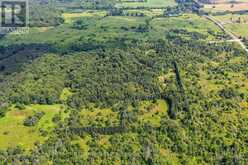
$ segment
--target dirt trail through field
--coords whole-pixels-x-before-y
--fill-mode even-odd
[[[227,41],[232,42],[237,42],[247,53],[248,55],[248,49],[244,43],[243,43],[241,39],[240,39],[236,36],[230,31],[226,29],[221,21],[211,16],[205,15],[204,16],[205,18],[213,22],[214,23],[226,33],[233,39],[231,40],[226,41],[229,42]]]

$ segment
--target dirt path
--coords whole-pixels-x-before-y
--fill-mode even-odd
[[[248,55],[248,49],[244,43],[243,43],[241,39],[240,39],[236,36],[230,31],[226,29],[221,21],[211,16],[205,15],[204,16],[205,18],[211,21],[215,24],[220,28],[232,38],[231,40],[227,40],[227,42],[237,42],[246,52]]]

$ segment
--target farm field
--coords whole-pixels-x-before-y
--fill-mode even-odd
[[[175,6],[176,4],[175,0],[165,0],[167,1],[161,0],[147,0],[147,2],[121,2],[117,3],[117,7],[125,7],[123,8],[127,7],[132,8],[143,7],[156,8],[160,8],[165,7],[163,8],[170,6]]]
[[[204,4],[204,10],[210,12],[210,13],[215,12],[221,12],[228,11],[233,12],[240,11],[244,11],[248,9],[248,1],[246,0],[240,0],[233,2],[225,0],[222,0],[218,1],[214,2],[216,3],[208,4]]]

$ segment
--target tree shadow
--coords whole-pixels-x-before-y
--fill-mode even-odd
[[[25,64],[30,63],[35,59],[47,53],[55,51],[52,45],[48,44],[40,44],[32,43],[30,44],[17,44],[5,47],[0,47],[0,75],[8,75],[14,72],[18,72],[22,70],[21,69]]]

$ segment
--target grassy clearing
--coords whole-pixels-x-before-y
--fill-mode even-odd
[[[67,116],[63,111],[63,110],[60,105],[29,105],[31,106],[27,106],[24,110],[19,110],[15,108],[11,108],[11,109],[6,115],[6,116],[0,119],[0,149],[5,149],[9,147],[21,146],[22,147],[28,150],[33,148],[35,142],[42,142],[48,138],[40,135],[40,131],[38,131],[42,128],[44,130],[48,131],[48,135],[53,133],[52,132],[53,128],[55,127],[55,123],[52,122],[52,119],[55,114],[57,114],[61,113],[63,119]],[[29,116],[33,115],[36,112],[41,112],[42,110],[45,114],[41,119],[37,125],[33,127],[27,127],[23,125],[23,121]]]
[[[148,7],[153,8],[160,7],[158,8],[163,7],[175,6],[176,4],[175,0],[147,0],[147,2],[127,2],[119,3],[118,2],[117,7],[129,7],[133,8],[142,7]]]
[[[69,88],[64,88],[60,96],[60,100],[62,101],[66,101],[73,93],[71,92]]]
[[[222,21],[224,25],[228,30],[233,32],[236,36],[239,36],[248,38],[248,15],[246,14],[242,15],[236,14],[227,14],[225,15],[219,16],[215,16],[217,19]]]
[[[175,76],[175,74],[173,70],[171,69],[167,72],[169,73],[163,74],[162,75],[158,77],[158,81],[163,89],[166,88],[167,85],[171,82],[172,82]]]
[[[76,19],[82,17],[102,17],[106,16],[107,12],[105,11],[96,11],[88,10],[83,12],[77,13],[63,13],[63,18],[65,19],[65,23],[71,23]]]
[[[162,9],[152,9],[148,10],[144,9],[139,9],[135,10],[134,9],[130,10],[124,10],[125,13],[131,14],[142,13],[146,16],[152,17],[159,16],[163,15],[164,10]]]
[[[86,109],[81,110],[80,115],[80,122],[83,126],[87,127],[88,126],[102,127],[113,126],[118,126],[119,124],[119,114],[116,112],[114,112],[110,109],[102,109],[96,108],[90,107],[92,108]]]
[[[138,121],[133,124],[141,125],[149,124],[155,127],[159,127],[161,119],[167,115],[168,106],[165,100],[157,100],[156,102],[148,101],[143,101],[139,103]],[[101,123],[105,123],[107,119],[112,122],[116,120],[116,126],[119,122],[117,119],[118,115],[110,109],[97,109],[92,107],[86,110],[82,110],[80,114],[81,118],[81,123],[87,127],[90,121],[96,121]],[[128,144],[132,144],[132,148],[131,151],[137,154],[142,147],[138,139],[138,134],[130,132],[126,134],[122,134],[122,136]],[[86,159],[88,158],[89,150],[88,141],[89,143],[93,140],[87,135],[82,138],[78,137],[74,142],[80,146],[83,152],[83,158]],[[110,140],[114,135],[99,135],[96,140],[96,144],[99,148],[103,148],[107,150],[113,147]],[[164,160],[168,161],[172,161],[177,164],[178,160],[177,155],[176,155],[165,149],[159,147],[159,154]],[[118,157],[115,161],[118,165],[120,161]],[[106,126],[109,124],[95,125],[96,126]],[[132,107],[130,106],[128,111],[132,111]],[[97,162],[100,160],[95,160],[93,161]]]
[[[82,138],[78,136],[77,136],[75,140],[72,141],[72,144],[77,144],[79,145],[81,150],[83,153],[82,157],[85,161],[88,157],[88,152],[90,148],[87,144],[87,142],[88,142],[93,139],[92,138],[90,135],[86,135],[88,136],[84,136],[84,138]]]
[[[213,61],[200,65],[198,71],[199,74],[198,83],[201,88],[201,92],[206,96],[210,96],[215,98],[216,99],[224,99],[220,97],[218,92],[224,89],[229,87],[233,87],[237,92],[246,95],[248,94],[248,79],[244,72],[228,70],[224,70],[223,74],[218,73],[211,73],[213,74],[207,73],[208,71],[207,67],[208,68],[230,68],[233,66],[239,66],[244,65],[247,61],[245,57],[236,57],[227,60],[228,56],[227,54],[219,54]],[[248,103],[246,99],[240,99],[234,98],[233,101],[239,104],[241,109],[244,110],[248,110]]]
[[[248,38],[248,30],[247,26],[248,28],[248,23],[246,24],[235,24],[231,25],[231,24],[225,26],[226,28],[233,32],[236,36],[243,37],[244,37]]]
[[[217,91],[223,88],[223,85],[217,84],[216,84],[214,80],[209,80],[209,75],[204,71],[201,70],[199,71],[200,75],[200,80],[198,82],[201,87],[201,91],[205,94],[203,95],[207,95],[209,94]]]
[[[196,32],[207,35],[208,39],[210,40],[216,38],[210,34],[209,35],[209,31],[210,31],[216,34],[219,33],[221,34],[222,32],[216,25],[209,21],[208,21],[204,18],[194,14],[185,14],[183,15],[178,17],[162,18],[155,19],[152,21],[152,25],[156,30],[157,31],[168,31],[171,29],[184,29],[190,32]]]
[[[160,148],[159,153],[160,154],[162,158],[171,163],[171,165],[179,165],[180,163],[178,157],[178,155],[174,153],[173,153],[169,150],[168,149]]]
[[[157,102],[156,103],[152,103],[152,101],[142,101],[140,104],[139,109],[139,113],[138,118],[139,122],[143,125],[143,124],[148,123],[155,127],[159,127],[160,125],[161,118],[167,114],[168,106],[168,104],[163,100],[157,100]]]

